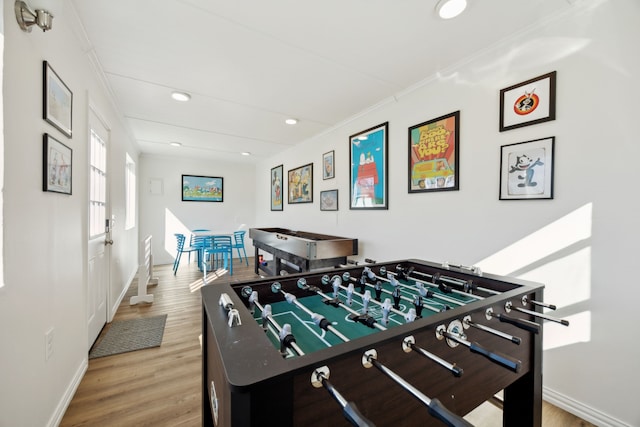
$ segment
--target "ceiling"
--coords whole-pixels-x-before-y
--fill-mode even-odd
[[[577,0],[468,0],[467,11],[453,20],[441,20],[435,13],[435,0],[136,0],[71,0],[89,40],[89,52],[97,62],[131,133],[142,153],[246,162],[255,162],[275,154],[344,122],[375,104],[391,98],[414,85],[460,63],[478,52],[571,6]],[[190,102],[176,102],[170,96],[175,89],[191,94]],[[295,126],[285,124],[285,118],[299,119]],[[171,146],[169,142],[180,142],[182,147]],[[241,156],[240,152],[249,152],[252,156]]]

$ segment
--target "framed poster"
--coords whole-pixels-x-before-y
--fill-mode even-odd
[[[330,179],[335,177],[334,170],[334,150],[323,154],[323,159],[322,163],[323,167],[323,180]]]
[[[357,133],[349,137],[349,148],[350,194],[349,198],[350,209],[388,209],[388,121],[376,126]]]
[[[408,193],[459,190],[459,140],[460,110],[416,125],[408,129],[409,152],[408,167]]]
[[[282,195],[283,173],[283,165],[279,165],[271,169],[270,181],[271,191],[270,203],[271,205],[271,211],[283,211],[283,199]]]
[[[548,121],[555,120],[556,112],[555,104],[556,102],[556,71],[549,73],[506,88],[500,91],[500,121],[499,128],[500,132],[517,128],[536,124]]]
[[[320,211],[338,211],[338,189],[332,190],[320,191]]]
[[[43,139],[43,191],[62,193],[72,195],[72,149],[68,147],[48,134],[44,134]]]
[[[221,177],[190,175],[182,175],[182,201],[222,202],[223,202],[223,178]]]
[[[546,199],[553,199],[554,150],[555,136],[541,139],[501,146],[500,177],[500,187],[499,200]]]
[[[70,139],[72,135],[72,117],[73,95],[71,91],[53,69],[47,61],[43,61],[43,118],[59,130]]]
[[[311,163],[288,171],[288,204],[309,203],[313,202],[313,163]]]

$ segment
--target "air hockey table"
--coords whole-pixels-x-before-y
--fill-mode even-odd
[[[340,426],[344,425],[411,426],[467,425],[461,417],[503,390],[503,425],[509,427],[541,427],[542,400],[542,320],[569,323],[542,312],[552,306],[543,302],[543,284],[483,273],[477,268],[412,259],[322,270],[202,288],[203,318],[203,426]]]

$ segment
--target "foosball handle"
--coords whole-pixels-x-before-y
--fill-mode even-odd
[[[497,314],[498,319],[503,322],[511,324],[517,327],[535,334],[539,334],[540,327],[537,323],[522,319],[518,319],[508,316],[504,314]]]
[[[428,412],[434,417],[440,420],[450,427],[473,427],[473,425],[457,415],[453,413],[443,406],[437,398],[432,398],[428,406]]]
[[[516,360],[511,359],[506,356],[488,350],[484,348],[476,342],[472,342],[470,346],[470,350],[475,353],[480,354],[486,357],[490,360],[501,365],[506,368],[514,372],[519,372],[521,366],[521,362]]]
[[[359,427],[375,427],[375,424],[370,421],[363,416],[358,409],[354,402],[347,402],[343,410],[343,414],[348,421],[353,425]]]

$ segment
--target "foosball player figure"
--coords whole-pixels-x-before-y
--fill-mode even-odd
[[[366,290],[363,295],[362,299],[363,309],[362,307],[362,312],[363,314],[367,314],[368,312],[368,306],[371,298],[371,294],[369,290]]]
[[[324,299],[323,302],[324,304],[333,306],[334,307],[339,307],[341,302],[339,298],[337,297],[329,299]]]
[[[262,327],[265,332],[267,331],[268,317],[271,316],[272,312],[272,308],[270,304],[266,304],[263,308],[262,315],[261,313],[262,321]]]
[[[409,323],[415,321],[416,317],[416,311],[414,308],[410,308],[405,316],[405,320]]]
[[[394,308],[399,310],[400,306],[399,305],[401,298],[400,288],[398,280],[394,277],[390,275],[389,280],[390,280],[390,284],[393,288],[392,297],[393,295],[394,303]]]
[[[361,275],[363,276],[360,276],[359,281],[358,279],[359,291],[360,293],[364,293],[366,288],[367,283],[367,279],[365,275]]]
[[[255,310],[255,302],[257,301],[258,297],[258,292],[256,291],[252,291],[248,301],[249,301],[249,310],[252,315],[254,314]]]
[[[382,288],[382,284],[380,282],[376,282],[374,286],[375,296],[375,300],[379,302],[381,301]]]
[[[421,295],[416,295],[413,302],[415,309],[417,317],[418,318],[422,318],[421,314],[423,309],[423,299]]]
[[[463,286],[463,288],[464,292],[472,294],[474,292],[473,291],[477,290],[477,285],[472,281],[474,280],[467,280]]]
[[[382,319],[382,323],[386,326],[387,326],[389,321],[388,317],[391,310],[391,302],[389,298],[386,298],[383,304],[382,305],[382,312],[383,316]]]
[[[400,280],[407,280],[409,279],[409,275],[413,272],[414,268],[413,267],[405,268],[399,265],[397,268],[397,278]]]
[[[287,348],[291,347],[291,344],[296,342],[295,338],[291,332],[291,327],[289,323],[284,324],[279,334],[280,342],[280,352],[283,357],[285,357]]]
[[[352,306],[352,299],[354,290],[354,286],[352,282],[348,285],[347,292],[347,301],[346,301],[348,306]]]
[[[337,298],[339,293],[340,285],[341,284],[339,278],[334,277],[334,279],[332,279],[332,283],[333,293],[334,298]]]
[[[417,288],[420,295],[423,299],[426,298],[433,298],[434,294],[431,290],[426,289],[422,283],[418,282],[417,284]]]
[[[376,326],[374,326],[376,322],[375,318],[371,316],[368,314],[352,314],[348,316],[350,320],[361,323],[369,327],[369,328],[373,328]]]

